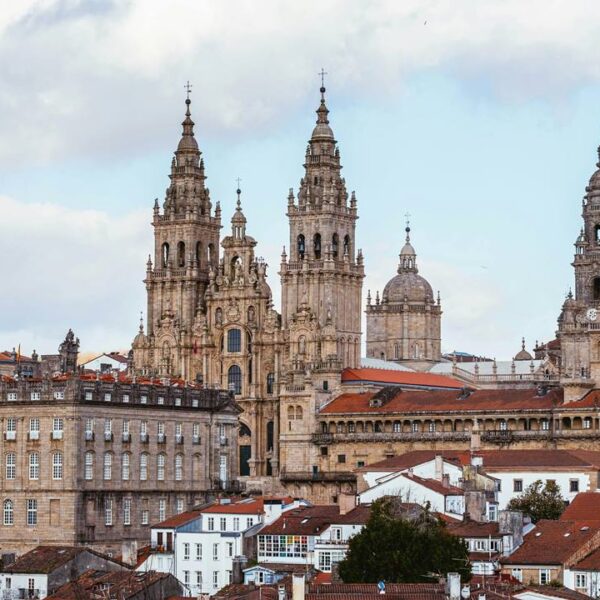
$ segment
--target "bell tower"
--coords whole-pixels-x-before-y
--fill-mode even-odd
[[[302,321],[307,325],[308,333],[302,332],[294,339],[294,326],[290,333],[290,356],[300,358],[304,362],[313,362],[337,356],[342,368],[358,366],[360,359],[362,281],[364,277],[362,253],[356,249],[355,234],[357,216],[357,202],[354,192],[348,197],[345,180],[341,175],[340,153],[329,122],[325,96],[326,89],[322,84],[320,105],[317,110],[317,120],[306,150],[304,172],[296,198],[291,188],[289,193],[287,211],[289,222],[289,260],[284,247],[280,273],[282,284],[282,319],[285,326]]]
[[[161,211],[158,200],[155,201],[152,224],[154,228],[154,260],[148,258],[145,282],[147,293],[147,335],[138,335],[133,345],[135,368],[149,374],[175,376],[193,379],[195,374],[190,372],[190,358],[192,346],[191,332],[197,310],[202,304],[209,277],[209,270],[219,265],[219,232],[222,224],[219,203],[213,211],[209,190],[205,185],[205,168],[194,132],[194,123],[191,118],[189,93],[191,88],[188,84],[185,118],[182,123],[182,135],[171,163],[170,182]]]

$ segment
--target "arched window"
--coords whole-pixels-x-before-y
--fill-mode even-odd
[[[84,470],[84,478],[89,481],[93,479],[94,463],[94,454],[92,451],[88,451],[85,453]]]
[[[30,453],[29,458],[29,480],[38,480],[40,473],[39,454],[35,452],[34,453]]]
[[[199,240],[196,244],[195,251],[195,258],[198,265],[199,266],[201,266],[202,262],[202,244]]]
[[[296,420],[302,420],[303,418],[303,410],[301,406],[296,406],[295,415]]]
[[[241,368],[237,365],[232,365],[228,371],[228,389],[236,394],[241,394],[242,380],[242,373]]]
[[[253,368],[252,359],[251,357],[248,361],[248,371],[247,369],[248,375],[248,384],[251,385],[252,383],[252,372]]]
[[[240,426],[239,436],[241,437],[248,436],[246,437],[251,437],[251,432],[249,428],[246,424],[242,423]]]
[[[140,470],[139,475],[140,481],[146,481],[148,477],[148,454],[143,452],[140,456]]]
[[[593,281],[593,296],[594,300],[600,300],[600,277],[596,277]]]
[[[297,247],[298,255],[300,260],[304,259],[305,251],[305,237],[303,234],[299,234],[297,238]]]
[[[14,508],[13,501],[9,499],[6,499],[3,504],[3,525],[9,526],[14,524]]]
[[[178,453],[175,457],[175,480],[178,481],[182,481],[183,479],[183,455]]]
[[[275,378],[273,373],[268,373],[266,378],[267,392],[268,395],[272,395],[274,392],[274,384]]]
[[[113,457],[111,452],[106,452],[104,455],[103,478],[105,480],[112,480],[112,463]]]
[[[177,263],[179,267],[184,267],[185,265],[185,243],[182,241],[180,241],[177,246]]]
[[[252,351],[252,335],[249,333],[247,333],[247,344],[246,351],[247,353],[251,353]]]
[[[59,452],[55,452],[52,456],[52,476],[53,480],[62,480],[63,476],[63,455]]]
[[[165,242],[165,243],[162,244],[162,265],[165,269],[168,265],[169,259],[169,244]]]
[[[130,467],[131,457],[130,453],[125,452],[122,456],[122,480],[127,481],[130,479]]]
[[[338,257],[339,249],[339,238],[337,233],[334,233],[332,237],[332,255],[335,259],[336,258]]]
[[[318,233],[314,235],[313,243],[314,255],[315,259],[319,260],[321,257],[321,235]]]
[[[212,243],[208,245],[208,258],[209,264],[214,266],[215,264],[216,258],[215,253],[214,246]]]
[[[157,480],[160,481],[164,481],[165,477],[165,464],[166,462],[165,455],[161,453],[157,455]]]
[[[288,406],[288,411],[287,409],[288,416],[288,420],[294,420],[295,418],[295,411],[293,406]]]
[[[241,352],[241,330],[236,328],[228,330],[227,335],[227,351],[232,353],[236,352]]]
[[[343,249],[344,255],[350,255],[350,237],[349,235],[345,235],[344,240],[344,244]]]
[[[271,451],[273,450],[274,440],[274,425],[273,421],[268,421],[267,424],[266,434],[267,440],[267,451]]]
[[[16,478],[16,453],[7,453],[5,459],[5,475],[7,480],[12,480]]]

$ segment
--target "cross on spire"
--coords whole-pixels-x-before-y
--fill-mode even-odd
[[[186,99],[189,100],[190,94],[193,86],[190,83],[188,79],[184,87],[186,90],[186,95],[187,93]]]
[[[323,67],[320,72],[318,74],[320,75],[321,79],[321,87],[324,87],[325,85],[324,83],[325,79],[325,75],[329,74],[326,72],[325,71]]]

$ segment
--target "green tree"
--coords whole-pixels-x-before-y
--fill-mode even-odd
[[[373,503],[369,519],[362,531],[350,539],[348,552],[345,559],[339,563],[339,573],[344,582],[374,583],[381,581],[404,583],[429,582],[438,575],[444,575],[450,572],[459,572],[463,581],[470,580],[471,574],[467,548],[463,540],[450,534],[441,520],[431,514],[427,508],[419,518],[412,520],[397,514],[392,499],[382,499]]]
[[[508,505],[508,509],[521,511],[526,515],[530,516],[533,524],[542,519],[558,520],[565,508],[565,500],[562,498],[560,488],[555,482],[550,480],[544,485],[541,480],[537,480],[526,488],[526,490],[519,496],[511,500]]]

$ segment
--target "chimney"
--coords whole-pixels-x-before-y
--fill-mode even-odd
[[[134,540],[122,541],[121,552],[121,560],[125,563],[132,566],[136,565],[137,561],[137,541]]]
[[[449,476],[449,474],[443,474],[442,477],[442,483],[443,487],[448,488],[450,487]]]
[[[437,481],[442,481],[443,473],[443,457],[440,455],[436,455],[435,458],[435,474],[434,476]]]
[[[446,594],[449,600],[461,600],[461,583],[460,574],[455,572],[451,572],[447,574],[446,589]]]
[[[356,507],[356,498],[355,494],[351,493],[342,492],[339,496],[339,508],[340,516],[346,514],[352,510]]]
[[[305,590],[306,586],[305,575],[302,573],[294,573],[292,577],[292,600],[305,600]]]

